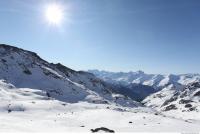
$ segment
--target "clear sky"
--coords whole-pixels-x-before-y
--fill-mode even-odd
[[[200,73],[200,0],[56,0],[0,0],[0,43],[9,44],[38,53],[43,58],[51,62],[59,62],[73,69],[78,70],[96,69],[114,71],[133,71],[142,70],[148,73]],[[49,25],[45,17],[45,8],[48,4],[57,2],[64,7],[64,20],[59,26]]]

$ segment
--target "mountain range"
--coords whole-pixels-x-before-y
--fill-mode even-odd
[[[132,72],[113,72],[94,70],[88,70],[88,72],[90,72],[94,74],[98,77],[110,83],[118,83],[124,85],[135,84],[139,84],[153,87],[156,91],[157,90],[161,89],[169,85],[178,86],[176,87],[182,86],[195,82],[199,82],[200,80],[200,75],[198,74],[181,74],[177,75],[173,74],[164,75],[160,74],[147,74],[142,71]]]
[[[47,96],[63,101],[73,103],[80,101],[84,101],[96,103],[114,103],[122,105],[134,106],[138,103],[130,99],[119,94],[115,94],[105,85],[103,81],[92,74],[87,72],[79,71],[75,71],[66,67],[60,63],[56,64],[50,63],[42,59],[35,53],[21,49],[12,46],[4,45],[0,45],[0,79],[4,80],[8,83],[10,83],[19,88],[26,88],[39,89],[46,92]]]
[[[178,112],[186,113],[191,111],[200,112],[200,74],[183,74],[177,75],[171,74],[167,75],[155,74],[147,74],[141,71],[133,72],[111,72],[95,70],[89,70],[89,72],[95,74],[99,78],[109,83],[113,83],[110,85],[114,85],[116,92],[126,95],[135,100],[139,100],[144,105],[155,109],[159,111],[170,112],[174,114]]]
[[[65,66],[60,63],[50,63],[39,57],[36,53],[12,46],[4,44],[0,44],[0,113],[1,117],[0,130],[26,131],[36,131],[36,128],[41,128],[38,130],[45,130],[56,131],[60,130],[65,131],[92,131],[99,130],[113,132],[114,130],[119,132],[123,131],[127,131],[131,132],[135,130],[139,131],[152,129],[156,129],[161,123],[160,129],[164,130],[168,130],[169,126],[172,130],[199,130],[198,128],[200,119],[199,115],[200,109],[200,74],[183,74],[177,75],[147,74],[141,71],[133,72],[111,72],[95,70],[81,71],[76,71]],[[166,123],[171,121],[171,127]],[[18,124],[11,123],[13,122],[21,122]],[[132,123],[137,127],[130,126]],[[190,126],[183,128],[179,126]],[[113,129],[112,131],[105,127]],[[116,122],[119,122],[119,126]]]

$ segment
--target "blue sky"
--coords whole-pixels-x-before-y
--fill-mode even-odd
[[[56,0],[0,0],[0,43],[3,43],[12,45],[36,52],[43,58],[51,62],[60,62],[73,69],[79,70],[96,69],[114,71],[133,71],[142,70],[148,73],[200,73],[200,64],[199,60],[200,54],[200,0]],[[48,25],[44,14],[46,5],[57,2],[65,8],[65,21],[59,26]]]

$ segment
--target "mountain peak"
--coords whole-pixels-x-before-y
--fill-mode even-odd
[[[5,44],[0,44],[0,46],[1,52],[0,50],[1,54],[3,52],[25,52],[34,53],[34,54],[36,53],[25,50],[22,49],[17,47]]]
[[[145,72],[141,70],[139,70],[135,72],[131,72],[131,73],[144,74],[145,74]]]
[[[113,73],[115,72],[110,72],[94,70],[89,70],[89,72],[93,73],[98,77],[105,80],[106,81],[117,83],[121,82],[125,84],[135,84],[133,83],[140,84],[149,86],[153,86],[155,89],[159,89],[165,86],[172,84],[175,86],[184,85],[197,81],[197,82],[200,81],[200,75],[196,74],[191,75],[179,75],[171,74],[167,75],[157,74],[147,74],[140,70],[135,72],[129,71],[131,72],[119,72]]]
[[[3,44],[0,44],[0,79],[4,80],[8,83],[12,84],[17,88],[22,88],[37,89],[41,90],[47,94],[47,97],[51,97],[60,101],[70,102],[71,103],[75,103],[79,101],[85,101],[93,103],[114,103],[129,106],[135,106],[139,104],[131,99],[124,96],[117,100],[110,88],[104,84],[101,80],[95,77],[94,75],[87,72],[73,70],[59,63],[56,64],[50,63],[40,58],[36,53],[12,46]]]
[[[24,54],[28,56],[28,55],[44,62],[44,60],[37,55],[37,53],[30,51],[26,50],[13,46],[5,44],[0,44],[0,55],[3,56],[13,53],[20,53]]]

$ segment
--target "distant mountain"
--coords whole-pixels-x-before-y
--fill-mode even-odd
[[[167,75],[157,74],[147,74],[141,71],[133,72],[111,72],[95,70],[89,70],[88,72],[92,73],[98,77],[110,83],[117,83],[123,85],[135,84],[139,84],[153,87],[154,89],[159,90],[171,84],[172,84],[177,87],[200,81],[200,75],[198,74],[183,74],[177,75],[171,74]]]
[[[122,72],[113,73],[115,72],[110,72],[94,70],[89,70],[89,72],[95,74],[97,77],[102,79],[111,85],[114,85],[116,92],[126,95],[137,100],[141,100],[144,105],[163,112],[173,112],[170,114],[176,114],[182,112],[200,112],[200,74],[185,74],[177,75],[169,74],[171,75],[151,74],[146,74],[142,71],[134,72],[130,72],[126,73]],[[179,115],[184,115],[183,113]]]
[[[138,103],[127,97],[112,92],[112,91],[109,87],[105,85],[103,81],[96,77],[92,74],[87,72],[77,71],[70,69],[59,63],[57,64],[49,63],[38,56],[36,53],[32,52],[8,45],[0,44],[0,79],[7,83],[11,84],[18,88],[24,88],[37,89],[45,92],[47,97],[50,97],[62,101],[66,102],[75,103],[81,101],[86,101],[92,103],[101,103],[99,104],[108,103],[113,103],[119,105],[125,106],[129,106],[133,107],[138,105]]]
[[[128,96],[137,100],[141,100],[151,94],[161,90],[166,87],[170,85],[173,85],[173,87],[179,89],[184,87],[184,86],[194,82],[199,82],[200,80],[200,75],[198,74],[185,74],[177,75],[171,74],[167,75],[155,74],[147,74],[142,71],[132,72],[111,72],[95,70],[89,70],[88,72],[92,73],[98,77],[99,78],[119,88],[115,88],[117,91],[126,95],[129,94]]]
[[[0,124],[0,131],[12,132],[60,132],[78,132],[136,132],[142,132],[151,130],[152,132],[163,131],[182,132],[199,131],[200,117],[200,89],[199,74],[172,75],[162,75],[146,74],[142,71],[125,73],[116,73],[94,70],[88,72],[80,71],[76,71],[65,66],[59,63],[58,64],[50,63],[39,57],[36,53],[32,52],[8,45],[0,44],[0,115],[1,119]]]
[[[174,110],[184,112],[191,112],[198,111],[199,107],[199,91],[200,75],[198,74],[167,75],[155,74],[147,74],[141,71],[124,73],[123,71],[118,73],[94,70],[90,70],[87,72],[74,70],[66,67],[60,63],[56,64],[48,62],[39,57],[36,53],[32,52],[8,45],[0,44],[0,79],[2,83],[9,84],[15,88],[27,88],[33,90],[40,90],[45,97],[69,103],[76,103],[81,101],[86,102],[100,104],[112,104],[131,107],[140,106],[140,103],[135,101],[141,101],[145,105],[153,108],[159,111],[166,112]],[[3,90],[0,90],[0,95],[4,94]],[[185,106],[187,102],[189,104]]]
[[[118,83],[113,83],[105,82],[107,86],[111,87],[109,88],[113,90],[111,91],[118,94],[121,94],[128,97],[132,98],[134,100],[138,101],[142,101],[143,99],[151,94],[156,92],[156,91],[153,87],[139,84],[133,84],[125,85]]]

